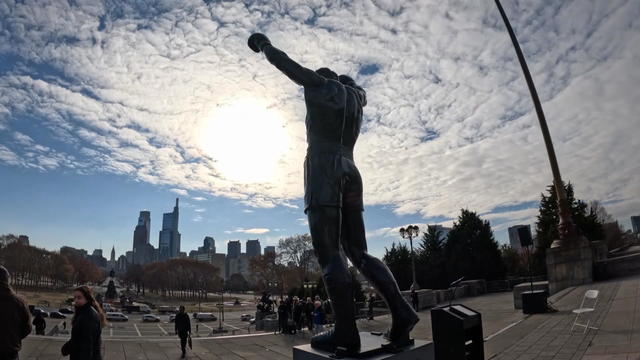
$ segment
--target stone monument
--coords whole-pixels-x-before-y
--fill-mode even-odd
[[[383,262],[368,254],[363,217],[362,179],[353,159],[353,150],[361,128],[364,107],[366,103],[366,92],[350,76],[337,74],[328,68],[321,68],[315,71],[304,67],[291,59],[282,51],[273,46],[264,34],[256,33],[249,36],[248,45],[255,53],[263,52],[268,61],[293,81],[304,88],[304,99],[307,112],[305,121],[308,147],[304,165],[304,202],[314,249],[323,272],[323,278],[334,312],[335,328],[312,337],[310,347],[317,351],[347,357],[360,355],[363,342],[356,326],[352,278],[340,251],[341,248],[355,267],[373,284],[389,306],[393,324],[384,336],[384,342],[379,341],[378,346],[394,352],[414,345],[409,333],[420,319],[403,297],[391,272]]]

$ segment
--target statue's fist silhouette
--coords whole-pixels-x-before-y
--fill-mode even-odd
[[[271,43],[267,36],[261,33],[254,33],[249,37],[248,41],[248,45],[254,52],[259,53],[265,45],[270,45]]]

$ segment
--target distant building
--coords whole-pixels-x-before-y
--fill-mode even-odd
[[[132,251],[128,251],[125,253],[125,257],[126,259],[128,264],[134,264],[134,252]]]
[[[112,246],[111,256],[110,257],[110,261],[115,263],[116,260],[115,255],[115,248],[116,247]]]
[[[21,243],[25,245],[29,245],[29,237],[25,235],[22,235],[16,236],[12,234],[7,234],[9,235],[4,235],[0,236],[0,246],[5,246],[14,243]]]
[[[218,275],[223,279],[226,279],[226,255],[222,253],[218,254],[210,251],[203,253],[198,253],[197,252],[192,256],[190,258],[200,261],[209,263],[213,265],[220,270]]]
[[[159,245],[158,249],[159,253],[159,260],[162,261],[173,258],[176,258],[180,256],[180,241],[181,236],[178,230],[179,218],[179,199],[177,197],[173,212],[163,214],[163,218],[162,229],[159,234]]]
[[[209,236],[206,236],[203,241],[203,245],[202,247],[198,247],[198,251],[199,253],[210,252],[216,253],[215,241],[213,237]]]
[[[234,241],[229,241],[227,244],[227,258],[237,258],[240,256],[241,252],[241,244],[239,240],[232,240]]]
[[[640,215],[636,216],[631,216],[631,220],[632,228],[633,233],[640,234]]]
[[[98,267],[102,269],[106,269],[107,265],[107,259],[103,257],[102,253],[103,255],[102,249],[95,249],[91,255],[86,258],[93,263]]]
[[[261,255],[261,247],[259,239],[255,239],[257,240],[247,240],[246,243],[246,252],[247,256],[252,257],[258,256]]]
[[[117,260],[116,263],[116,267],[115,269],[116,273],[122,274],[126,273],[128,265],[127,259],[125,255],[121,255]]]
[[[77,249],[72,247],[66,246],[62,246],[60,249],[60,253],[63,254],[63,253],[70,254],[84,258],[88,258],[88,253],[86,250],[82,249]]]
[[[272,253],[275,254],[276,252],[276,247],[274,246],[265,246],[264,251],[263,249],[264,253],[262,254],[267,255],[268,253]]]
[[[522,248],[520,238],[518,233],[518,229],[523,228],[527,228],[530,233],[531,231],[531,226],[529,225],[515,225],[513,226],[508,228],[508,232],[510,245],[513,249],[515,249],[522,252]]]
[[[133,253],[131,261],[128,263],[142,264],[146,264],[156,260],[155,249],[150,243],[150,224],[151,220],[149,211],[140,211],[137,226],[135,227],[133,239]]]
[[[229,279],[233,274],[241,274],[245,279],[249,281],[251,274],[249,265],[250,263],[250,257],[243,253],[235,258],[231,258],[227,257],[225,263],[226,267],[225,272],[225,279]]]

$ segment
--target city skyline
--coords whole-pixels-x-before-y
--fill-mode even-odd
[[[137,3],[129,8],[110,2],[96,6],[45,0],[35,3],[9,3],[1,9],[0,26],[10,30],[0,33],[0,158],[0,177],[5,201],[0,206],[0,232],[29,234],[34,245],[52,249],[67,245],[85,248],[126,249],[131,242],[132,219],[143,209],[152,211],[151,242],[161,230],[161,215],[176,195],[181,196],[181,249],[195,249],[206,234],[219,241],[260,236],[263,246],[275,245],[279,238],[308,232],[302,202],[305,143],[303,96],[291,96],[298,88],[245,46],[248,35],[259,30],[296,60],[313,69],[325,66],[352,76],[368,93],[362,130],[354,155],[364,180],[365,223],[371,252],[380,257],[392,242],[401,242],[397,229],[408,224],[439,224],[449,228],[463,207],[476,212],[491,223],[499,242],[508,243],[507,228],[516,224],[534,224],[539,197],[553,181],[527,89],[500,16],[492,2],[363,2],[306,4],[294,1],[281,8],[279,3],[187,2]],[[630,216],[640,213],[640,165],[632,155],[640,152],[640,93],[636,90],[640,75],[635,69],[639,54],[637,25],[640,7],[632,1],[513,1],[504,4],[537,84],[564,179],[573,183],[578,200],[599,200],[626,229],[631,228]]]

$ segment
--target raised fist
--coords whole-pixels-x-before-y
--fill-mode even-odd
[[[269,45],[271,44],[269,39],[268,38],[268,37],[261,33],[254,33],[249,37],[248,41],[248,45],[254,52],[259,53],[262,49],[264,46]]]

